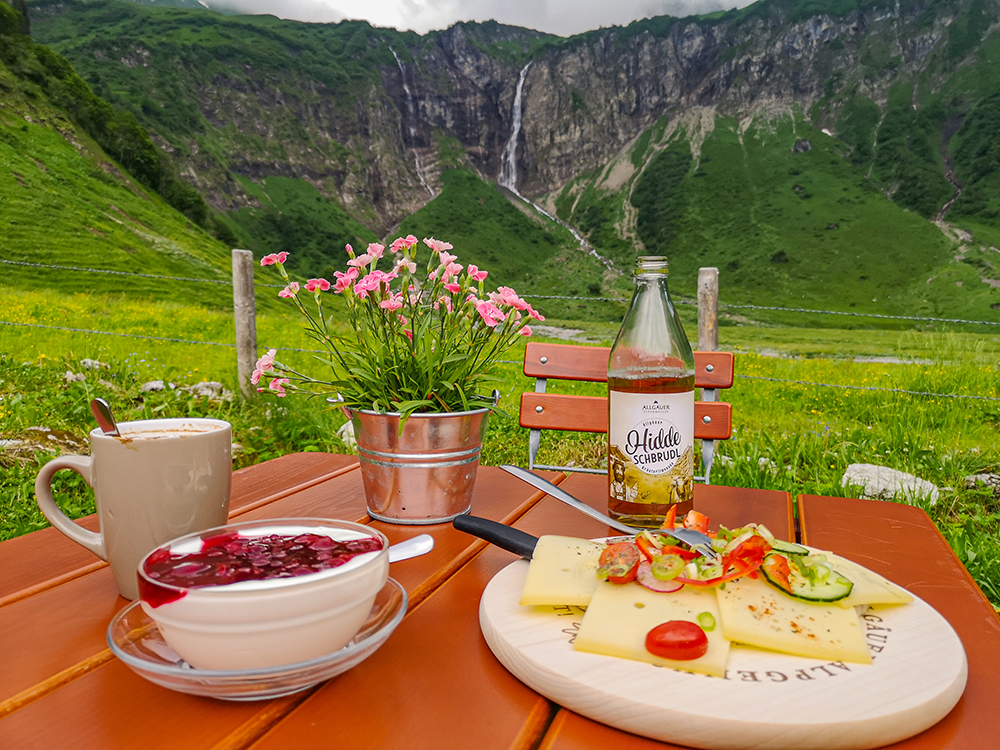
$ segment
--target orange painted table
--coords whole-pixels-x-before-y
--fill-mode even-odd
[[[0,746],[3,750],[152,748],[205,749],[255,748],[500,748],[554,750],[609,747],[618,750],[673,747],[609,728],[559,707],[522,684],[498,663],[482,638],[478,621],[479,598],[491,577],[514,559],[513,555],[453,529],[450,524],[408,528],[369,521],[355,457],[312,453],[287,456],[234,473],[232,516],[240,520],[303,516],[331,517],[370,523],[395,542],[424,532],[434,535],[437,546],[428,556],[393,564],[389,574],[405,587],[411,600],[406,618],[380,650],[352,670],[308,691],[272,701],[231,703],[176,693],[143,680],[111,655],[104,640],[108,621],[128,603],[118,596],[109,568],[50,528],[0,544]],[[909,588],[944,614],[962,638],[970,663],[968,687],[957,707],[938,725],[894,748],[995,748],[1000,742],[1000,620],[924,513],[908,506],[802,495],[798,500],[802,542],[849,556]],[[608,536],[609,529],[493,467],[481,467],[473,502],[473,514],[504,521],[533,534],[554,533],[587,537]],[[792,498],[785,492],[696,485],[695,505],[716,523],[731,527],[752,521],[763,522],[780,537],[795,539]],[[606,486],[603,476],[547,474],[593,507],[604,508]]]

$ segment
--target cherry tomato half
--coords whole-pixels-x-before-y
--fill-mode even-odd
[[[602,552],[599,558],[598,576],[616,584],[622,584],[627,583],[635,579],[639,563],[643,556],[639,549],[633,542],[619,542],[608,545]]]
[[[708,639],[704,630],[696,623],[680,620],[663,623],[655,627],[647,634],[645,644],[647,651],[655,656],[677,661],[690,661],[704,656],[708,649]]]

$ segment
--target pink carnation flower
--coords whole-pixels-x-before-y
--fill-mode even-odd
[[[368,253],[364,253],[348,261],[348,266],[359,268],[362,268],[366,266],[371,262],[372,258]]]
[[[367,253],[371,258],[376,260],[381,258],[385,249],[383,245],[376,243],[369,244],[367,249]]]
[[[362,278],[354,285],[353,290],[356,295],[361,299],[366,299],[369,293],[373,292],[378,290],[381,282],[380,277],[384,275],[379,272],[372,272]]]
[[[258,359],[255,365],[255,368],[251,376],[251,383],[255,385],[258,383],[262,375],[267,372],[273,371],[276,349],[270,349],[267,353]]]
[[[330,282],[322,278],[316,278],[314,279],[310,279],[306,282],[305,289],[310,292],[323,291],[328,291],[331,287]]]
[[[402,293],[398,292],[390,295],[390,297],[380,302],[379,307],[386,310],[392,311],[402,309],[404,302]]]
[[[506,317],[504,313],[490,301],[475,300],[474,304],[477,310],[484,322],[488,327],[494,327]]]
[[[529,304],[526,309],[529,316],[530,317],[541,322],[545,320],[545,317],[533,309],[531,305]]]
[[[398,273],[403,268],[407,269],[411,274],[416,273],[417,265],[415,261],[408,260],[405,258],[400,258],[395,265],[394,271]]]
[[[416,237],[412,235],[409,235],[405,238],[398,238],[391,244],[390,249],[394,252],[400,252],[403,248],[408,249],[416,245],[418,241]]]
[[[278,264],[284,264],[288,256],[288,252],[282,252],[275,254],[270,254],[263,257],[260,262],[261,267]]]
[[[278,296],[282,298],[290,298],[295,297],[300,288],[299,283],[292,281],[285,288],[278,293]]]
[[[439,253],[444,252],[453,248],[452,244],[434,239],[435,238],[426,238],[422,241],[433,251]]]
[[[336,280],[333,288],[335,293],[340,293],[351,287],[352,284],[359,274],[357,268],[349,268],[347,272],[334,271],[334,273]]]
[[[442,282],[447,282],[450,278],[459,274],[463,268],[461,264],[450,262],[443,267]],[[441,257],[445,257],[446,254],[442,254]]]
[[[461,287],[458,283],[450,282],[451,283],[444,284],[444,288],[448,291],[454,294],[461,291]]]
[[[268,389],[276,393],[277,396],[284,397],[286,393],[283,386],[289,382],[289,378],[275,378],[268,384]]]
[[[528,310],[529,304],[517,295],[513,288],[501,286],[496,292],[490,294],[490,298],[495,302],[512,307],[518,310]]]
[[[467,271],[468,275],[474,280],[480,282],[485,280],[488,275],[488,271],[482,271],[475,265],[469,264]]]
[[[525,336],[531,336],[532,332],[531,328],[527,325],[525,325],[520,329],[519,334]]]

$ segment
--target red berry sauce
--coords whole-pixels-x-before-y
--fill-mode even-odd
[[[305,575],[341,566],[358,555],[382,550],[382,540],[374,537],[344,540],[336,540],[328,536],[314,533],[276,534],[247,537],[231,532],[203,539],[201,550],[189,553],[174,553],[167,549],[158,550],[149,556],[143,566],[144,575],[139,576],[140,598],[154,608],[183,597],[186,589],[225,585],[243,581],[287,578]]]

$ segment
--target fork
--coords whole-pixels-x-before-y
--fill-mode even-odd
[[[558,486],[529,471],[519,467],[510,465],[501,465],[500,468],[541,490],[553,497],[599,521],[603,522],[615,529],[632,537],[643,530],[634,528],[613,519],[579,500]],[[694,529],[680,528],[670,529],[662,528],[655,531],[682,541],[710,559],[718,559],[718,553],[713,549],[711,537]]]

